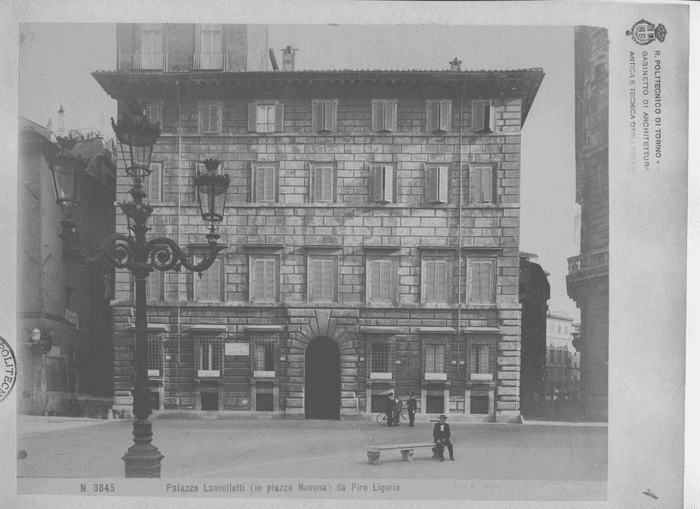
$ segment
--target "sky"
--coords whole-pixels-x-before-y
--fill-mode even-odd
[[[462,61],[462,70],[543,68],[545,76],[522,131],[521,160],[521,251],[538,254],[536,261],[550,274],[551,297],[548,308],[578,318],[579,312],[566,293],[567,258],[578,254],[574,242],[575,188],[573,27],[530,26],[388,25],[278,25],[268,25],[268,42],[281,64],[281,48],[290,45],[299,50],[296,55],[296,69],[449,69],[448,62],[455,57]],[[95,70],[116,70],[116,26],[112,24],[33,23],[20,25],[19,66],[19,115],[45,126],[50,118],[57,129],[59,107],[63,105],[66,130],[98,131],[112,137],[109,118],[116,115],[116,102],[105,93],[90,74]]]

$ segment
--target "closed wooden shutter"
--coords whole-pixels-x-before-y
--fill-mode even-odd
[[[437,128],[444,132],[449,132],[451,128],[451,101],[446,100],[444,101],[440,101],[439,106],[440,116],[440,120],[439,125]]]
[[[336,132],[337,130],[337,103],[334,101],[327,101],[325,108],[325,128],[327,131]]]
[[[436,263],[436,302],[447,302],[447,263],[443,260],[437,260]]]
[[[331,258],[318,258],[311,261],[311,280],[309,285],[311,289],[310,300],[328,302],[335,300],[335,260]]]
[[[277,281],[276,272],[276,264],[274,260],[269,259],[264,261],[264,299],[267,301],[272,301],[276,300],[276,279]]]
[[[475,168],[473,172],[474,180],[473,190],[474,194],[474,202],[480,203],[484,201],[483,192],[483,176],[481,168]]]
[[[371,166],[370,169],[370,202],[378,202],[381,197],[381,166]]]
[[[427,121],[428,131],[434,131],[439,129],[439,103],[436,101],[429,101],[427,105]]]
[[[472,122],[472,129],[476,132],[483,131],[485,127],[484,122],[484,111],[485,103],[482,101],[475,101],[474,103]]]
[[[428,302],[435,302],[437,293],[436,275],[437,271],[437,261],[433,260],[428,260],[425,264],[426,271],[425,280],[425,300]]]
[[[284,103],[275,103],[275,132],[284,132]]]
[[[382,101],[374,101],[373,104],[373,108],[372,123],[373,121],[372,130],[375,131],[380,131],[385,129],[384,125],[385,109],[385,103]]]
[[[448,192],[449,188],[448,183],[449,179],[448,178],[449,173],[447,167],[438,167],[438,186],[439,188],[437,201],[441,203],[448,203]]]
[[[257,132],[257,103],[248,103],[248,132]]]
[[[433,167],[429,167],[427,170],[428,192],[428,202],[433,203],[439,201],[438,194],[438,175],[437,168]]]
[[[324,110],[322,101],[312,101],[312,130],[316,132],[324,129]]]
[[[483,168],[482,171],[483,195],[482,200],[484,202],[493,202],[493,183],[492,168]]]
[[[386,113],[385,125],[384,129],[388,131],[396,131],[396,114],[397,102],[387,101],[386,106]]]
[[[389,166],[384,166],[382,169],[382,200],[387,203],[393,202],[394,186],[394,168]]]

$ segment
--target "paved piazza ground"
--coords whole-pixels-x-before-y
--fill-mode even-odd
[[[451,425],[456,461],[439,462],[432,459],[429,449],[416,449],[413,463],[403,462],[399,451],[383,452],[378,465],[369,465],[365,445],[374,444],[409,443],[431,441],[433,423],[417,423],[415,427],[388,428],[371,421],[305,421],[226,419],[216,420],[161,419],[153,421],[154,443],[165,456],[162,465],[162,478],[255,478],[278,479],[293,478],[320,479],[432,479],[603,482],[607,480],[607,426],[534,424],[491,424],[455,423]],[[18,450],[27,451],[27,457],[17,463],[19,477],[124,477],[124,467],[121,458],[131,444],[132,422],[125,420],[105,421],[51,417],[19,416],[18,421]]]

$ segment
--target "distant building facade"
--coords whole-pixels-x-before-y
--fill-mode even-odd
[[[385,394],[392,389],[405,399],[410,391],[418,395],[419,417],[447,413],[469,421],[517,421],[520,412],[521,306],[518,300],[520,133],[544,74],[540,69],[509,71],[461,71],[456,61],[452,71],[294,71],[294,49],[285,50],[282,73],[249,69],[247,27],[231,25],[118,25],[119,71],[93,73],[106,92],[119,101],[120,113],[131,99],[143,101],[152,120],[161,122],[163,132],[154,149],[151,175],[145,185],[154,211],[151,221],[154,235],[168,235],[187,248],[195,260],[201,253],[206,229],[198,215],[192,179],[206,157],[222,160],[221,170],[231,177],[226,216],[218,233],[228,248],[200,279],[191,274],[153,273],[148,280],[149,363],[154,409],[165,413],[234,412],[301,419],[350,417],[382,410]],[[115,408],[130,412],[133,370],[133,287],[129,273],[118,271],[114,302]],[[155,39],[154,59],[144,59],[144,40]],[[119,174],[118,199],[125,199],[130,182]],[[117,216],[117,230],[125,229],[124,216]]]
[[[562,314],[547,313],[547,344],[546,367],[547,373],[546,382],[547,396],[551,398],[554,394],[558,394],[569,399],[574,399],[578,400],[580,387],[580,353],[576,351],[572,343],[575,331],[572,318]]]
[[[20,117],[18,191],[18,329],[20,336],[20,379],[18,385],[18,412],[32,414],[65,414],[85,411],[92,398],[103,398],[101,414],[106,411],[112,396],[112,352],[110,295],[105,293],[111,284],[111,271],[84,267],[63,255],[63,242],[61,238],[61,211],[56,202],[48,159],[61,149],[49,130]],[[77,142],[70,152],[83,156],[88,162],[86,170],[77,180],[82,205],[74,214],[82,249],[86,253],[98,247],[103,239],[114,230],[115,165],[112,153],[101,139]],[[33,331],[41,334],[40,344],[32,345],[31,336]]]
[[[580,240],[580,254],[569,259],[569,273],[567,277],[567,292],[581,311],[580,347],[581,357],[581,395],[583,399],[583,409],[587,419],[608,421],[609,299],[609,264],[608,129],[608,35],[606,29],[593,27],[575,27],[575,82],[576,100],[575,104],[576,126],[576,201],[581,207]]]
[[[547,319],[548,301],[550,297],[550,287],[546,273],[541,266],[533,261],[538,256],[528,253],[520,252],[520,263],[519,300],[522,306],[521,333],[521,347],[522,351],[520,388],[521,396],[521,412],[525,415],[535,415],[538,410],[538,403],[544,401],[546,391],[547,369],[546,365],[547,355]]]

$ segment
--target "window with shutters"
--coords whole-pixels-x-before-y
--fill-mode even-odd
[[[366,296],[366,301],[370,303],[396,303],[397,270],[396,257],[390,257],[381,258],[373,257],[368,257],[367,261]]]
[[[279,170],[277,165],[265,164],[258,164],[254,163],[252,166],[252,201],[255,203],[278,203],[279,197],[278,178]]]
[[[337,100],[314,100],[312,103],[312,130],[315,132],[333,132],[337,131]]]
[[[317,203],[331,203],[335,201],[336,193],[336,168],[332,165],[327,165],[311,164],[311,179],[310,202]]]
[[[150,164],[151,174],[143,181],[143,190],[146,192],[148,201],[155,202],[163,201],[163,162],[153,162]]]
[[[372,130],[378,132],[392,132],[396,131],[396,124],[397,100],[372,100]]]
[[[472,130],[475,132],[493,132],[495,129],[495,109],[491,101],[487,100],[480,100],[472,102]]]
[[[221,102],[199,102],[199,132],[204,133],[220,133],[222,130],[222,111],[223,107]]]
[[[386,204],[395,202],[395,191],[396,171],[393,166],[385,165],[375,165],[370,168],[370,200],[374,203]]]
[[[449,185],[449,166],[426,166],[426,185],[427,202],[431,204],[444,204],[448,203]]]
[[[197,46],[194,58],[194,69],[216,70],[225,69],[225,54],[222,48],[222,24],[200,24],[196,26],[196,37]]]
[[[371,341],[369,350],[370,356],[369,362],[370,366],[370,379],[391,379],[393,375],[393,346],[391,341],[378,341],[375,340]]]
[[[149,274],[146,279],[146,299],[152,301],[164,301],[164,272],[156,269]]]
[[[495,203],[495,170],[493,166],[475,166],[470,167],[470,197],[472,203]]]
[[[449,132],[451,127],[451,100],[432,100],[427,102],[427,130],[430,132],[436,132],[438,133]]]
[[[253,302],[275,302],[279,301],[279,256],[268,256],[250,255],[249,279],[249,299]]]
[[[277,102],[265,102],[263,103],[249,103],[248,110],[248,131],[251,132],[265,133],[284,132],[284,104]]]
[[[426,304],[449,304],[452,300],[452,258],[439,258],[427,257],[422,259],[422,301]]]
[[[220,255],[208,269],[201,273],[201,278],[199,274],[189,273],[194,280],[193,287],[193,298],[197,301],[223,301],[223,263]],[[204,254],[198,253],[193,256],[193,263],[197,264],[202,261]]]
[[[496,272],[496,263],[495,259],[470,259],[468,261],[468,303],[473,304],[490,304],[495,302]]]
[[[467,342],[467,363],[471,380],[492,380],[496,365],[496,342],[495,338],[481,337],[468,337]]]
[[[338,260],[336,255],[309,255],[307,274],[308,300],[311,302],[333,302],[337,301],[337,268]]]
[[[141,24],[140,35],[140,51],[136,52],[133,66],[137,69],[157,69],[162,70],[164,66],[163,35],[163,24]]]

